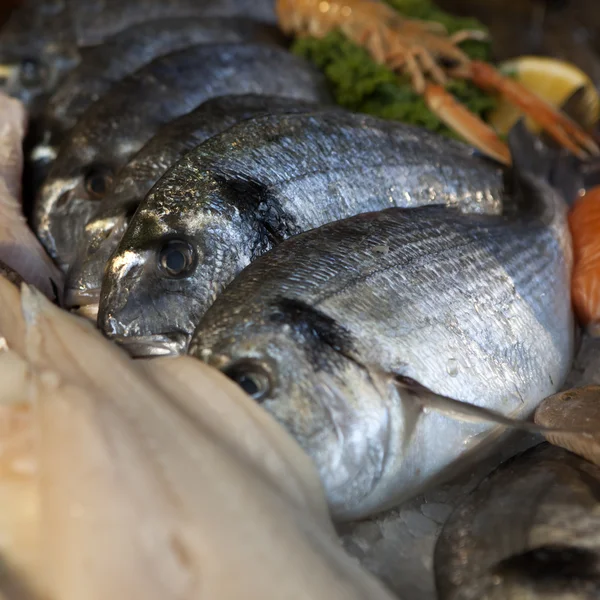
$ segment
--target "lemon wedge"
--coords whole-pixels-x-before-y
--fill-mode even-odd
[[[600,115],[600,97],[591,79],[581,70],[568,62],[546,57],[530,56],[525,56],[502,63],[499,67],[501,73],[515,77],[522,85],[556,108],[560,108],[574,92],[583,86],[584,90],[581,99],[581,105],[578,110],[580,123],[586,128],[591,128],[597,121]],[[500,134],[505,135],[524,113],[501,97],[498,106],[488,117],[488,122]],[[539,127],[528,117],[525,122],[532,132],[539,132]]]

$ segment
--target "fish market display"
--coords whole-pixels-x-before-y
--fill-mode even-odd
[[[151,20],[195,16],[226,17],[244,17],[275,24],[273,0],[261,0],[250,2],[246,0],[24,0],[19,8],[14,10],[0,35],[0,73],[4,82],[3,89],[12,95],[16,95],[30,105],[42,95],[52,91],[65,73],[75,66],[80,61],[79,48],[100,43],[110,36],[131,26]]]
[[[203,104],[195,110],[165,125],[130,161],[120,172],[113,186],[113,190],[104,200],[98,213],[86,224],[74,262],[67,275],[65,305],[72,308],[79,308],[80,314],[96,319],[104,268],[123,235],[131,217],[146,194],[167,169],[187,152],[207,139],[248,118],[271,114],[305,112],[315,108],[311,103],[289,98],[257,95],[220,96]]]
[[[210,139],[185,156],[160,179],[139,208],[106,269],[101,295],[98,324],[105,332],[142,353],[175,353],[183,351],[201,316],[224,287],[255,258],[291,235],[358,213],[395,206],[417,206],[425,204],[449,204],[474,212],[500,212],[502,205],[502,174],[496,166],[474,156],[471,148],[406,125],[342,111],[324,110],[305,114],[277,115],[247,120]]]
[[[314,101],[327,101],[329,97],[323,77],[304,61],[279,48],[263,44],[217,44],[199,45],[158,58],[112,87],[109,93],[87,110],[64,142],[37,199],[34,215],[36,232],[52,257],[65,270],[72,261],[78,235],[100,201],[110,189],[111,183],[118,171],[156,132],[161,125],[190,111],[208,99],[226,94],[269,94]]]
[[[544,400],[537,409],[535,415],[535,422],[542,426],[569,431],[582,431],[580,435],[565,434],[558,432],[546,433],[545,436],[548,441],[576,453],[600,466],[600,385],[588,385],[584,387],[572,389],[558,393]]]
[[[364,47],[376,62],[387,65],[396,72],[409,74],[416,92],[423,95],[430,110],[463,138],[486,154],[508,165],[511,158],[508,148],[493,129],[459,103],[443,86],[452,78],[468,80],[481,88],[499,93],[530,116],[562,145],[581,158],[600,155],[600,149],[593,137],[568,118],[516,81],[504,76],[488,63],[472,59],[457,45],[463,41],[485,37],[480,30],[462,30],[449,36],[441,23],[406,18],[381,0],[332,0],[324,3],[319,0],[277,0],[276,7],[278,20],[283,31],[290,34],[322,37],[332,31],[339,30],[351,40]]]
[[[432,404],[431,392],[517,417],[528,416],[543,398],[558,390],[568,374],[574,351],[574,326],[568,290],[571,260],[565,203],[540,177],[545,164],[536,165],[536,154],[522,128],[511,132],[516,193],[521,208],[514,217],[465,214],[445,207],[397,208],[360,215],[293,237],[254,262],[235,279],[205,314],[190,344],[189,352],[225,372],[285,425],[317,464],[334,514],[341,518],[359,518],[411,497],[449,471],[465,466],[479,444],[493,433],[493,423],[481,425]],[[406,376],[426,387],[410,394],[402,382]]]
[[[3,558],[0,592],[4,597],[100,600],[160,599],[309,598],[317,600],[392,600],[392,595],[342,550],[332,526],[318,478],[306,456],[278,424],[221,375],[189,357],[146,364],[134,362],[85,323],[54,306],[29,288],[21,295],[11,284],[0,278],[0,334],[10,349],[0,352],[2,451],[0,458],[0,548]]]
[[[600,505],[598,495],[600,468],[564,450],[544,443],[510,460],[491,475],[458,507],[445,524],[435,552],[435,569],[439,600],[509,600],[520,598],[531,600],[562,599],[591,600],[600,596]]]
[[[472,19],[468,0],[9,0],[17,9],[0,12],[0,186],[0,597],[15,600],[314,598],[389,600],[588,600],[600,598],[598,505],[600,385],[596,287],[596,191],[600,178],[597,74],[565,62],[561,49],[544,59],[531,41],[531,56],[493,54],[486,21]],[[524,0],[511,14],[542,22],[557,3]],[[564,11],[589,15],[573,0]]]
[[[44,293],[53,298],[56,290],[62,291],[62,277],[26,223],[22,211],[20,197],[23,160],[21,144],[25,133],[26,119],[24,108],[19,101],[0,94],[0,264],[8,267],[26,281],[36,286]]]
[[[33,150],[33,159],[47,162],[55,157],[58,145],[65,133],[74,126],[81,115],[91,104],[107,92],[111,85],[160,56],[201,43],[216,43],[277,40],[277,29],[245,19],[211,18],[180,18],[146,22],[128,29],[106,40],[100,45],[81,50],[81,60],[78,66],[71,71],[48,101],[42,116],[44,127],[39,134],[43,142]]]

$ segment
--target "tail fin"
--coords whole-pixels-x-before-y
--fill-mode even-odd
[[[539,217],[543,214],[547,218],[551,218],[556,207],[556,202],[552,202],[547,198],[548,186],[554,190],[569,205],[573,203],[583,185],[582,164],[577,158],[559,149],[550,148],[526,128],[524,120],[520,119],[508,134],[508,143],[512,158],[512,168],[509,173],[508,186],[516,201],[521,213],[527,212]]]

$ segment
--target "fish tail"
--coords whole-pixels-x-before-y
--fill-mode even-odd
[[[509,174],[508,184],[516,203],[519,214],[542,220],[548,224],[554,221],[558,211],[563,215],[568,205],[574,202],[583,183],[583,179],[580,161],[574,157],[565,155],[561,150],[550,148],[528,130],[521,118],[508,134],[508,143],[512,158],[512,168]]]

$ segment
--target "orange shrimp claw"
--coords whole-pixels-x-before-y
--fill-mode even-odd
[[[425,90],[424,97],[429,109],[449,127],[460,135],[467,141],[485,154],[506,165],[510,165],[512,161],[508,146],[500,140],[495,131],[459,102],[441,86],[433,84],[427,84]]]
[[[516,81],[504,76],[489,64],[479,61],[472,61],[468,67],[468,76],[475,84],[483,89],[493,90],[501,94],[509,101],[521,109],[542,127],[563,146],[583,160],[592,156],[600,155],[600,148],[594,139],[567,116],[557,110],[545,101]]]

